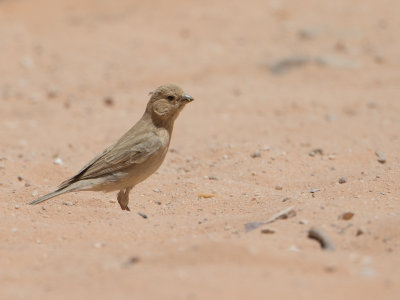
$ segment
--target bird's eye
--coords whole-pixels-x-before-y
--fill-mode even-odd
[[[171,101],[175,99],[175,97],[171,95],[170,95],[166,98]]]

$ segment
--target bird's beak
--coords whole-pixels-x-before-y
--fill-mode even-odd
[[[195,99],[194,98],[187,94],[184,94],[182,98],[184,101],[191,102]]]

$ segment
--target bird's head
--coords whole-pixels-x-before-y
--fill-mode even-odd
[[[147,105],[146,112],[150,114],[154,122],[161,125],[172,122],[173,123],[185,105],[194,99],[189,95],[184,93],[181,88],[173,84],[167,84],[159,87],[151,93],[151,97]]]

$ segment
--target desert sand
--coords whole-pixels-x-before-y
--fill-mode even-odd
[[[399,195],[400,97],[400,2],[393,0],[320,1],[312,0],[187,1],[3,0],[0,4],[0,238],[0,299],[400,299],[400,209]],[[28,206],[28,202],[52,190],[129,129],[142,115],[151,90],[164,83],[176,83],[196,99],[181,114],[176,122],[169,153],[159,171],[131,192],[131,212],[122,211],[116,202],[116,193],[107,194],[90,192],[70,193],[36,206]],[[307,236],[311,227],[322,229],[331,240],[336,250],[328,251]],[[291,210],[286,219],[268,220],[280,211]]]

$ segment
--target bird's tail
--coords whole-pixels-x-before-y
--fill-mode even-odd
[[[49,199],[57,196],[67,192],[70,192],[70,190],[63,188],[62,189],[58,189],[37,199],[32,201],[27,204],[31,205],[35,205],[45,201]]]

